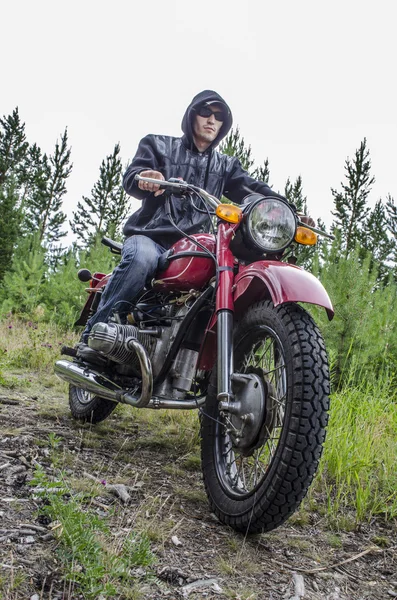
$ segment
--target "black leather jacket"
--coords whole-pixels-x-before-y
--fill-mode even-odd
[[[268,185],[251,177],[242,167],[238,159],[217,152],[214,148],[226,136],[232,125],[232,117],[230,111],[215,141],[204,153],[199,153],[193,142],[192,124],[194,116],[194,107],[206,102],[217,101],[226,104],[216,92],[206,91],[195,97],[186,112],[182,122],[184,136],[180,138],[158,135],[148,135],[141,140],[135,157],[125,173],[123,183],[125,191],[134,197],[142,200],[142,207],[130,216],[124,227],[124,235],[129,236],[138,234],[147,236],[167,248],[182,236],[171,224],[164,211],[164,196],[154,197],[153,193],[140,190],[134,179],[136,174],[146,170],[156,170],[162,173],[165,178],[179,177],[188,182],[204,189],[219,199],[224,195],[233,202],[240,203],[249,193],[256,192],[266,196],[278,196]],[[209,222],[208,216],[195,210],[187,200],[174,197],[172,204],[174,219],[180,229],[188,234],[207,230]]]

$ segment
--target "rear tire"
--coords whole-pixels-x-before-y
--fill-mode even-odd
[[[234,354],[235,372],[260,374],[267,392],[263,423],[260,433],[248,450],[240,451],[233,438],[232,419],[220,414],[217,401],[216,372],[212,374],[201,422],[202,454],[202,466],[205,485],[211,508],[221,521],[238,531],[252,533],[270,531],[284,522],[297,508],[308,490],[318,465],[322,450],[328,418],[329,398],[329,372],[324,342],[318,329],[309,314],[296,304],[288,304],[275,307],[269,300],[251,306],[236,328],[234,338]]]
[[[87,422],[95,424],[105,420],[113,411],[116,407],[117,403],[111,401],[97,396],[95,396],[84,390],[73,385],[69,385],[69,404],[73,417],[77,420],[83,422]]]

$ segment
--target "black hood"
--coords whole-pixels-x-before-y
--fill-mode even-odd
[[[195,96],[185,112],[181,126],[188,146],[192,147],[194,143],[193,138],[193,120],[195,116],[194,109],[207,102],[219,102],[226,106],[226,118],[220,130],[216,139],[211,144],[210,149],[215,148],[228,133],[232,126],[233,121],[231,112],[229,107],[223,98],[215,92],[211,90],[205,90]]]

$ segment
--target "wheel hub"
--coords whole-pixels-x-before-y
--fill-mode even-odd
[[[227,430],[234,447],[239,449],[240,453],[247,456],[252,453],[264,436],[265,424],[267,424],[266,411],[268,388],[263,378],[263,373],[261,369],[255,369],[251,368],[249,372],[242,374],[235,374],[232,376],[234,396],[234,401],[225,403],[221,402],[219,407],[225,412]]]

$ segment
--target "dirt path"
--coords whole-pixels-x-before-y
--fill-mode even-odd
[[[294,599],[331,600],[385,599],[397,597],[397,567],[396,526],[375,522],[355,532],[333,532],[326,528],[325,520],[316,514],[300,515],[275,532],[246,539],[223,526],[209,512],[203,489],[197,456],[186,450],[177,435],[174,442],[169,428],[162,433],[154,420],[140,420],[127,409],[117,410],[106,423],[96,428],[78,426],[69,416],[64,391],[59,387],[46,388],[32,376],[31,386],[24,390],[0,388],[0,597],[9,600],[30,598],[54,600],[80,598],[78,588],[64,583],[56,549],[59,543],[50,523],[39,514],[41,502],[28,482],[39,464],[50,479],[61,468],[77,489],[82,489],[95,479],[100,491],[93,497],[91,507],[101,517],[112,507],[114,537],[129,529],[146,531],[158,561],[151,570],[157,576],[148,581],[142,568],[133,573],[140,586],[142,598],[232,598],[243,600],[290,600]],[[127,504],[109,492],[108,484],[124,484],[131,497]]]

